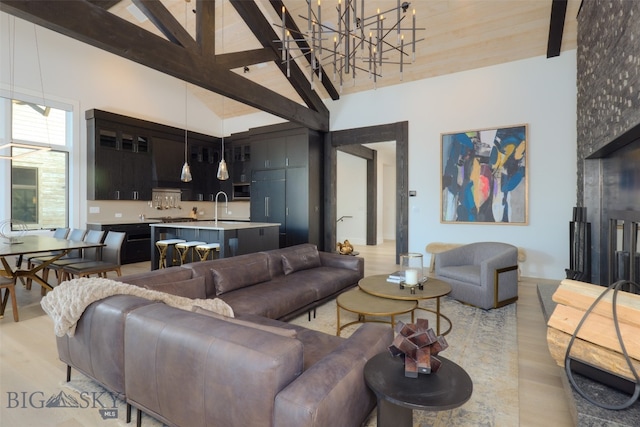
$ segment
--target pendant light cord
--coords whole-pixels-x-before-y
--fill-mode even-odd
[[[187,163],[188,149],[188,91],[188,85],[185,79],[185,90],[184,94],[185,106],[185,163]],[[187,24],[188,16],[188,12],[187,1],[185,1],[184,5],[185,27],[185,31],[189,31],[187,30],[188,22]]]
[[[225,135],[224,124],[224,115],[225,97],[226,96],[222,95],[222,116],[221,120],[222,136],[222,160],[224,161],[225,157],[224,144]],[[221,1],[221,47],[222,55],[224,52],[224,32],[225,34],[224,27],[224,1]]]
[[[33,25],[34,31],[34,35],[36,51],[37,58],[38,62],[38,66],[40,83],[42,94],[42,102],[44,111],[46,114],[47,108],[43,80],[43,76],[40,57],[38,39],[37,32],[37,28],[35,24]],[[50,148],[51,145],[51,140],[49,126],[49,120],[47,115],[43,113],[43,117],[45,122],[45,126],[47,135],[47,141]]]

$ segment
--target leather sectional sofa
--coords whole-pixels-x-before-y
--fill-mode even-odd
[[[305,312],[356,284],[363,275],[363,259],[320,252],[311,244],[164,269],[120,278],[124,282],[193,298],[216,297],[223,299],[234,309],[235,317],[229,318],[195,307],[193,311],[186,311],[131,295],[115,295],[91,304],[84,312],[77,325],[75,335],[57,338],[59,358],[68,366],[68,378],[72,367],[92,378],[131,405],[170,426],[360,426],[375,406],[375,397],[364,383],[363,366],[371,357],[386,350],[394,336],[390,327],[368,322],[346,339],[290,324],[283,321]]]

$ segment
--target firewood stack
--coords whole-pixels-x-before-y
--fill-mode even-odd
[[[583,324],[573,344],[570,354],[571,358],[594,366],[606,371],[635,382],[635,378],[623,356],[614,325],[612,299],[614,291],[610,291],[592,311]],[[558,304],[548,322],[547,339],[551,355],[563,368],[565,355],[570,339],[587,310],[606,288],[602,286],[566,279],[561,282],[552,299]],[[619,290],[617,297],[617,313],[622,339],[635,370],[640,372],[640,295]]]

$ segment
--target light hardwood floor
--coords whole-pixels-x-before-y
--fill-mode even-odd
[[[39,306],[40,292],[35,285],[32,291],[18,290],[20,322],[14,323],[9,306],[0,324],[0,426],[28,425],[70,427],[97,425],[106,427],[120,424],[116,421],[96,418],[96,412],[73,409],[37,409],[23,399],[34,395],[36,406],[39,398],[46,398],[55,392],[59,392],[65,377],[65,367],[58,359],[51,322]],[[521,426],[549,426],[560,427],[573,425],[561,379],[562,371],[550,357],[546,342],[546,327],[537,294],[537,284],[551,282],[522,277],[519,286],[519,299],[517,303],[518,345],[519,377],[519,406]],[[356,248],[365,259],[365,275],[384,274],[396,269],[395,258],[395,242],[387,242],[377,246]],[[124,275],[149,270],[148,262],[123,266]]]

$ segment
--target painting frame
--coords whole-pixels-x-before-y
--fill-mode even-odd
[[[528,158],[527,154],[528,132],[528,123],[504,126],[442,133],[440,140],[440,170],[441,186],[440,209],[440,223],[448,224],[528,225]]]

